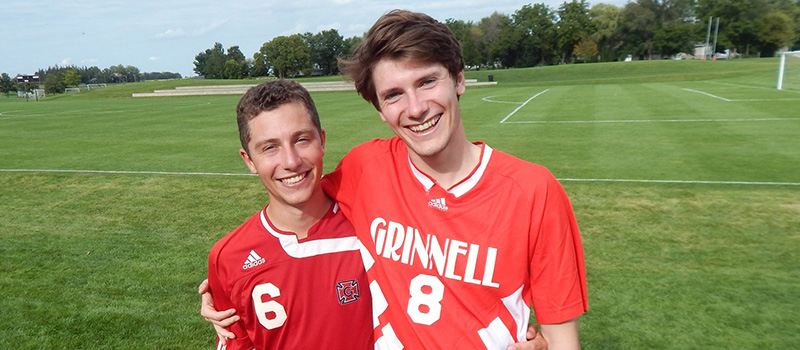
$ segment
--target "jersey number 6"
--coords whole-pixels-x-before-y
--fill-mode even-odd
[[[285,309],[283,306],[274,300],[264,301],[261,299],[265,294],[272,298],[280,296],[280,291],[276,286],[271,283],[263,283],[253,288],[252,297],[254,304],[254,308],[259,321],[264,327],[271,330],[280,327],[285,323],[287,316]]]

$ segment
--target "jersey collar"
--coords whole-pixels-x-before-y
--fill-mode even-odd
[[[465,194],[475,187],[485,171],[492,154],[493,150],[490,146],[482,142],[475,142],[482,146],[480,162],[472,172],[464,179],[446,191],[457,198]],[[427,193],[436,183],[432,178],[418,169],[411,160],[410,156],[407,156],[409,166],[414,176],[424,188]]]

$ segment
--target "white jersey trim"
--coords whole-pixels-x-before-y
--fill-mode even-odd
[[[277,232],[269,223],[265,215],[266,208],[260,212],[260,217],[263,227],[273,236],[278,239],[282,247],[287,254],[294,258],[303,258],[332,253],[348,251],[356,251],[360,249],[361,244],[355,236],[351,237],[347,237],[315,240],[300,243],[295,234],[285,234]],[[338,204],[335,204],[333,210],[335,213],[338,209]]]
[[[526,334],[529,322],[531,310],[522,297],[522,291],[523,287],[520,287],[519,289],[510,295],[502,299],[503,303],[514,319],[518,327],[516,331],[516,341],[519,342],[526,341]]]
[[[457,185],[447,191],[457,198],[465,194],[475,187],[483,175],[493,152],[492,148],[486,144],[483,144],[483,150],[481,159],[477,169],[472,175]],[[408,162],[413,175],[423,186],[426,191],[429,191],[435,183],[430,177],[418,170],[416,166],[412,162],[409,155]]]

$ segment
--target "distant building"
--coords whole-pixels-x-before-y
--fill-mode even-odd
[[[18,83],[25,84],[40,83],[40,76],[35,74],[29,75],[19,74],[15,77],[15,81]]]

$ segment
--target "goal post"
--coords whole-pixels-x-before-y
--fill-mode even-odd
[[[784,76],[786,64],[786,60],[787,56],[792,55],[790,56],[800,57],[800,50],[795,51],[786,51],[781,53],[780,56],[779,68],[778,73],[777,90],[782,90],[783,86]]]

